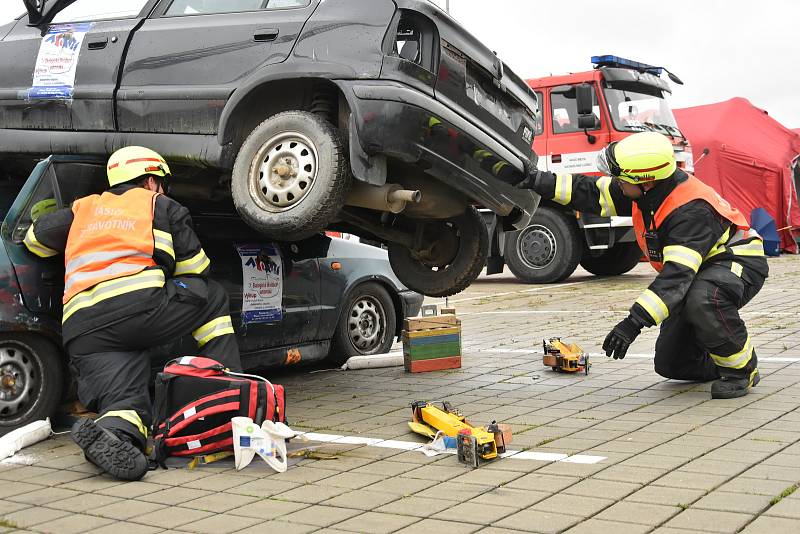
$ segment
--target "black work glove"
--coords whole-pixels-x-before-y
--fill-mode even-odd
[[[609,357],[613,355],[613,359],[623,359],[629,347],[640,333],[643,326],[640,322],[630,315],[615,326],[611,332],[606,337],[603,344],[603,349]]]
[[[523,180],[515,185],[516,188],[523,189],[534,189],[534,185],[538,176],[539,172],[535,165],[529,160],[523,160],[523,171],[524,175]]]

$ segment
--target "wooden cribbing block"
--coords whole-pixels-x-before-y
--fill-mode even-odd
[[[404,324],[405,328],[402,335],[405,367],[406,371],[414,373],[457,368],[461,368],[461,322],[453,315],[447,316],[437,316],[407,319]]]

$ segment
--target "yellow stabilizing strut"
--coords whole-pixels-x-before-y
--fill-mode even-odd
[[[478,454],[485,460],[496,458],[498,454],[494,434],[481,427],[476,427],[469,424],[462,415],[450,407],[448,402],[443,404],[445,409],[441,409],[426,401],[417,401],[412,403],[413,421],[408,424],[415,432],[430,436],[431,428],[434,435],[438,431],[442,431],[447,437],[455,437],[461,429],[469,429],[477,442]]]

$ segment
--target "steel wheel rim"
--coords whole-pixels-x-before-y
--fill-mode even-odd
[[[557,254],[557,242],[554,235],[547,227],[540,225],[532,225],[522,230],[517,240],[517,253],[525,265],[532,269],[538,270],[543,269],[552,264]]]
[[[363,354],[374,353],[382,344],[385,336],[386,320],[385,311],[381,303],[375,298],[371,296],[362,296],[355,301],[349,312],[347,325],[349,339],[354,348]]]
[[[273,137],[261,146],[251,167],[250,180],[250,192],[252,197],[263,209],[273,212],[283,212],[291,209],[304,200],[313,188],[318,174],[318,153],[315,145],[308,137],[298,132],[284,132]]]
[[[32,395],[41,385],[41,370],[32,353],[21,346],[11,345],[0,346],[0,417],[5,419],[17,416],[35,403],[35,399]]]

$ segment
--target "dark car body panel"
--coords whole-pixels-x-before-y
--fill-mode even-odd
[[[334,84],[352,117],[340,121],[344,129],[355,123],[356,132],[350,132],[353,174],[358,180],[378,185],[386,183],[386,157],[415,165],[471,200],[506,215],[519,206],[525,224],[539,202],[536,194],[514,192],[473,161],[467,149],[488,151],[518,172],[505,183],[509,186],[520,180],[526,161],[535,159],[531,146],[536,101],[532,91],[489,50],[438,7],[423,0],[311,0],[308,6],[236,13],[166,16],[167,0],[150,0],[137,18],[96,21],[81,49],[73,100],[27,100],[42,30],[27,25],[27,15],[0,42],[0,69],[5,73],[0,88],[0,144],[4,153],[41,157],[53,153],[105,156],[123,146],[137,144],[152,147],[171,161],[231,170],[240,144],[254,125],[253,114],[276,112],[265,100],[295,102],[289,82]],[[426,40],[427,52],[421,60],[406,59],[396,48],[397,29],[404,19],[418,22]],[[419,143],[420,129],[433,117],[443,122],[464,143],[453,153]],[[402,125],[403,139],[387,139],[387,125]],[[104,48],[88,50],[89,39],[110,39]]]
[[[241,259],[236,245],[265,244],[264,239],[233,214],[193,212],[195,229],[212,261],[211,278],[218,280],[229,293],[233,320],[245,368],[285,365],[289,350],[300,351],[301,361],[308,362],[325,358],[340,317],[342,304],[354,288],[367,281],[375,281],[383,285],[394,299],[399,326],[403,317],[416,315],[422,302],[422,296],[406,289],[391,272],[385,250],[320,235],[295,243],[274,243],[279,249],[283,266],[283,319],[274,323],[243,324],[241,317],[243,276]],[[64,266],[62,257],[41,260],[26,250],[21,241],[30,219],[30,213],[40,199],[55,197],[58,208],[70,203],[73,197],[104,189],[104,164],[100,161],[74,156],[52,156],[38,164],[18,193],[11,188],[0,191],[0,206],[5,216],[1,231],[3,245],[0,249],[0,334],[20,331],[39,333],[60,344],[60,319],[62,304]],[[193,340],[188,336],[172,346],[158,348],[153,356],[158,359],[197,352]],[[65,182],[70,187],[77,182],[81,184],[68,194],[63,189]],[[336,261],[342,268],[334,271],[331,264]],[[77,170],[82,174],[78,180],[71,174]]]

